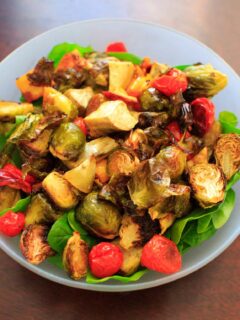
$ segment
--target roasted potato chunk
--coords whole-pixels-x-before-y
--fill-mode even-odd
[[[13,120],[18,115],[25,115],[29,113],[33,112],[33,105],[29,103],[20,103],[9,101],[0,101],[0,120],[3,121]]]
[[[85,115],[88,104],[92,97],[93,97],[94,93],[91,87],[85,87],[87,88],[79,89],[69,89],[63,94],[65,95],[77,106],[79,115]]]

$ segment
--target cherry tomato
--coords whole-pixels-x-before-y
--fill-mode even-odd
[[[122,42],[112,42],[114,43],[110,43],[106,48],[105,52],[127,52],[127,49],[124,43]]]
[[[114,100],[120,100],[124,102],[130,107],[134,110],[137,111],[141,111],[142,109],[141,105],[140,104],[136,98],[136,102],[123,96],[113,93],[109,91],[102,91],[103,95],[110,100],[116,101]]]
[[[166,127],[171,133],[173,137],[177,142],[181,140],[184,134],[184,133],[181,132],[180,127],[177,121],[173,121],[166,126]],[[186,139],[192,136],[191,135],[188,131],[187,131],[186,130],[185,137]]]
[[[84,119],[81,117],[77,117],[76,119],[75,117],[74,124],[76,124],[85,135],[86,137],[87,133],[87,129]]]
[[[8,237],[13,237],[17,235],[23,230],[25,222],[25,216],[24,214],[20,212],[16,213],[12,211],[9,211],[0,217],[0,232],[1,232],[5,235],[10,236]]]
[[[204,97],[200,98],[198,98],[193,101],[192,101],[191,105],[193,117],[193,128],[199,136],[202,136],[209,131],[214,121],[215,115],[215,107],[211,100],[208,99]]]
[[[182,72],[179,70],[175,69],[171,69],[170,71],[153,81],[152,86],[162,93],[166,95],[166,96],[170,96],[178,92],[184,92],[187,88],[188,84],[186,75]]]
[[[123,255],[120,249],[115,245],[111,243],[105,242],[101,242],[92,248],[89,255],[89,264],[91,271],[93,275],[99,278],[101,278],[111,276],[119,271],[123,261]]]
[[[174,273],[180,270],[182,262],[181,256],[175,243],[163,236],[159,235],[154,235],[147,243],[143,248],[141,259],[141,264],[149,269],[166,274]]]

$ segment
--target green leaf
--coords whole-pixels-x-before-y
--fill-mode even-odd
[[[59,253],[62,253],[66,244],[68,240],[72,235],[73,231],[68,222],[68,213],[65,213],[65,214],[55,221],[55,222],[52,226],[48,234],[48,242],[52,249]]]
[[[9,211],[18,212],[24,212],[27,208],[28,204],[29,205],[31,198],[31,196],[28,196],[28,197],[21,199],[16,203],[14,207],[5,209],[0,212],[0,216],[4,215],[5,213]]]
[[[87,54],[85,53],[90,53],[94,51],[92,47],[91,46],[83,47],[79,45],[74,43],[70,43],[64,42],[54,46],[48,55],[48,59],[53,60],[54,62],[54,67],[56,68],[63,56],[67,53],[71,52],[76,49],[82,55]]]
[[[197,233],[202,233],[206,231],[210,223],[212,218],[211,219],[211,215],[207,215],[205,216],[204,216],[198,220],[197,221]]]
[[[61,269],[64,269],[62,259],[62,255],[58,253],[58,254],[55,255],[47,258],[47,261],[51,264],[56,266]]]
[[[212,221],[215,228],[215,229],[219,229],[220,228],[226,223],[230,216],[234,208],[235,204],[235,192],[231,189],[228,191],[222,206],[216,212],[212,214]]]
[[[68,212],[68,222],[71,228],[75,231],[79,232],[81,237],[89,246],[90,247],[94,246],[98,242],[95,238],[88,234],[88,233],[80,223],[76,220],[75,215],[75,210],[73,209]]]
[[[223,111],[221,112],[220,112],[219,116],[219,120],[220,122],[224,122],[235,127],[236,127],[238,123],[238,119],[236,115],[232,112],[228,111]]]
[[[141,58],[133,54],[126,52],[108,52],[107,54],[110,56],[118,58],[120,60],[125,61],[129,61],[136,65],[137,65],[141,64],[142,60]]]
[[[88,273],[86,278],[86,282],[92,284],[97,283],[101,283],[110,280],[116,280],[126,283],[137,281],[149,270],[146,269],[142,269],[129,276],[124,276],[116,275],[108,277],[102,278],[98,278],[91,274],[90,271]]]
[[[190,225],[187,231],[181,241],[186,244],[190,247],[194,247],[198,245],[207,240],[215,234],[216,230],[211,222],[205,231],[206,232],[201,233],[197,233],[197,221],[193,221],[195,222],[191,224]]]
[[[229,188],[230,190],[232,186],[240,180],[240,172],[238,172],[234,174],[228,182],[227,185],[226,189],[228,192]]]
[[[173,68],[183,71],[187,68],[193,65],[177,65],[179,66],[174,66]]]

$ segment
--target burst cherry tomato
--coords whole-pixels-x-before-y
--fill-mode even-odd
[[[171,69],[170,71],[165,74],[154,80],[152,86],[162,93],[166,95],[166,96],[170,96],[178,92],[184,92],[187,88],[188,84],[186,75],[181,71],[176,69]]]
[[[208,99],[204,97],[200,98],[198,98],[193,101],[192,101],[191,105],[193,117],[193,127],[196,132],[199,136],[202,136],[209,131],[214,121],[215,115],[215,107],[213,103]]]
[[[122,264],[123,260],[123,255],[120,249],[115,245],[111,243],[105,242],[101,242],[92,248],[89,255],[89,264],[91,271],[96,277],[101,278],[109,276],[111,276],[117,272],[118,272]]]
[[[141,264],[149,269],[160,272],[165,274],[169,274],[174,273],[180,270],[182,262],[181,256],[177,248],[176,244],[172,241],[163,236],[159,235],[155,235],[147,243],[143,248],[141,259]]]
[[[181,140],[184,134],[184,133],[181,132],[180,127],[177,121],[173,121],[166,126],[166,127],[172,135],[173,137],[177,142]],[[185,133],[185,137],[186,139],[190,137],[191,137],[191,135],[187,130]]]
[[[74,124],[76,124],[85,135],[86,137],[87,133],[87,129],[84,119],[82,117],[78,117],[74,120]]]
[[[122,42],[112,42],[114,43],[110,43],[106,48],[105,52],[127,52],[127,49],[124,43]]]
[[[1,232],[5,235],[10,236],[8,237],[13,237],[17,235],[23,230],[25,222],[25,216],[24,214],[20,212],[16,213],[12,211],[9,211],[0,217],[0,232]]]
[[[124,102],[134,110],[137,111],[141,111],[142,109],[140,104],[137,99],[134,102],[133,100],[123,96],[117,94],[109,91],[102,91],[103,95],[110,100],[116,101],[114,100],[120,100]]]

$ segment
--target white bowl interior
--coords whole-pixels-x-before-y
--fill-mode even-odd
[[[96,49],[102,51],[109,42],[118,41],[124,41],[129,51],[142,57],[147,56],[160,62],[173,65],[189,64],[199,62],[210,63],[216,68],[228,75],[229,85],[214,100],[218,112],[228,109],[236,113],[240,119],[239,100],[240,102],[239,78],[227,63],[209,48],[191,37],[173,30],[154,24],[125,20],[93,20],[73,23],[49,31],[29,41],[17,49],[0,63],[0,73],[3,74],[0,89],[0,98],[6,100],[18,100],[20,95],[15,85],[15,79],[33,67],[42,56],[46,56],[54,45],[63,42],[75,42],[84,46],[91,45]],[[116,281],[111,281],[100,284],[88,284],[83,281],[73,281],[62,271],[47,263],[36,267],[27,263],[18,249],[18,238],[13,239],[0,236],[0,246],[5,252],[19,263],[39,275],[59,283],[78,288],[100,291],[132,291],[156,286],[176,280],[202,267],[221,253],[240,234],[240,216],[237,211],[239,204],[239,199],[237,196],[236,207],[230,219],[223,228],[219,230],[215,236],[198,247],[184,255],[182,270],[176,274],[165,276],[152,272],[147,273],[142,279],[135,283],[124,284]],[[239,196],[239,185],[235,189]]]

